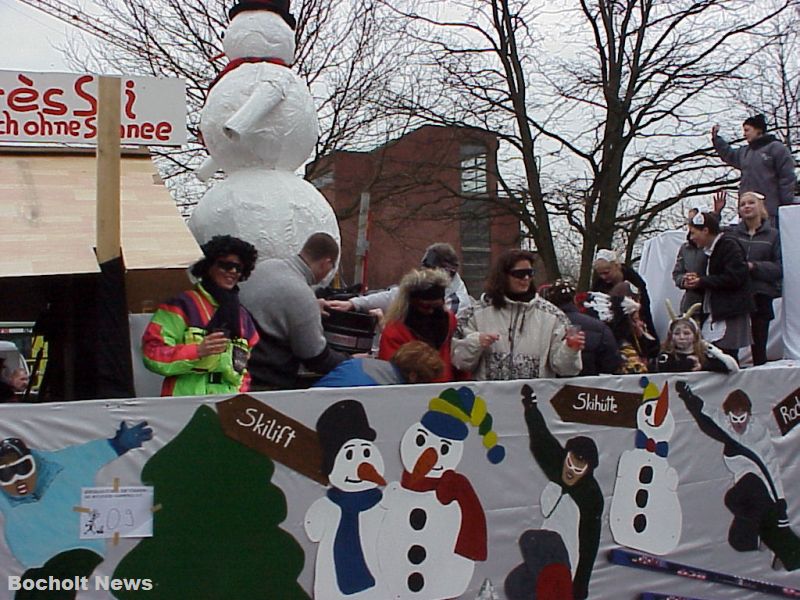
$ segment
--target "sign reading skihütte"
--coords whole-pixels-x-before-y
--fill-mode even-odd
[[[0,142],[33,143],[54,143],[96,144],[97,135],[97,75],[86,74],[42,73],[0,70]],[[178,146],[186,142],[186,118],[185,85],[183,80],[125,76],[120,78],[121,120],[120,131],[122,143],[132,145],[157,145]]]

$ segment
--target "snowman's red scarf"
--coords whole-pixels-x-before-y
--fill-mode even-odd
[[[401,485],[405,488],[416,492],[435,491],[437,499],[443,504],[447,505],[454,501],[458,502],[461,512],[461,524],[455,547],[455,553],[474,561],[484,561],[487,557],[487,532],[485,516],[481,504],[468,479],[464,476],[449,469],[440,478],[414,477],[404,470],[401,480]]]
[[[283,66],[288,68],[289,65],[281,59],[268,57],[243,57],[231,60],[213,80],[209,87],[209,91],[213,88],[224,75],[241,65],[247,63],[253,63],[266,62]]]

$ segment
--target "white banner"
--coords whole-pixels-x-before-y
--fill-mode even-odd
[[[703,413],[712,415],[735,390],[743,390],[752,401],[749,447],[766,462],[776,494],[784,498],[791,531],[800,531],[800,463],[797,458],[800,369],[784,365],[748,369],[728,376],[706,373],[652,375],[650,388],[642,389],[639,375],[463,384],[403,386],[259,393],[235,398],[166,398],[0,406],[0,441],[0,470],[0,600],[13,599],[26,580],[54,586],[47,574],[58,573],[64,585],[76,587],[78,600],[124,598],[347,598],[382,600],[392,597],[475,600],[481,588],[493,587],[497,598],[515,598],[520,585],[537,585],[536,568],[561,560],[567,567],[537,577],[554,585],[560,577],[588,578],[589,599],[638,598],[649,591],[679,597],[753,600],[774,597],[753,589],[700,580],[700,576],[635,569],[612,562],[609,552],[617,547],[656,555],[666,561],[762,582],[789,598],[800,585],[800,570],[788,571],[774,561],[773,546],[792,561],[790,530],[780,539],[752,535],[753,548],[735,549],[730,543],[732,488],[745,478],[735,475],[735,447],[712,437],[699,423],[678,391],[683,380],[703,403]],[[125,487],[154,486],[152,539],[80,540],[81,488],[116,484]],[[413,469],[405,463],[426,443],[450,461],[445,486],[422,492],[435,478],[435,464],[419,457]],[[522,409],[526,382],[538,396],[539,431],[531,437],[532,410]],[[530,446],[542,449],[550,436],[574,454],[569,460],[548,449],[535,460]],[[338,451],[327,478],[308,475]],[[564,540],[561,553],[546,554],[540,540]],[[582,436],[591,439],[598,450],[596,470],[585,441],[569,442]],[[462,429],[452,420],[458,404],[469,414]],[[652,433],[638,418],[665,423],[661,433]],[[350,461],[373,465],[355,469],[357,483],[345,471]],[[334,488],[350,481],[357,495],[337,494]],[[638,541],[629,525],[653,532]],[[573,482],[580,476],[592,478],[592,486]],[[40,569],[60,561],[61,570]],[[569,497],[570,481],[581,491]],[[637,467],[617,473],[620,463]]]
[[[16,71],[0,71],[0,142],[32,143],[49,142],[95,144],[97,133],[97,76],[88,74],[41,73]],[[186,142],[186,117],[185,84],[183,80],[123,76],[121,80],[121,139],[123,144],[178,146]]]

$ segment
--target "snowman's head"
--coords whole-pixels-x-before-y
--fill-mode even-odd
[[[667,441],[672,437],[675,427],[675,423],[674,418],[668,407],[668,399],[665,393],[659,399],[645,402],[640,406],[637,415],[637,427],[648,437],[658,441]]]
[[[383,478],[384,464],[381,453],[371,441],[357,438],[349,440],[341,447],[334,460],[332,469],[328,476],[330,485],[346,492],[355,492],[362,491],[386,484]]]
[[[464,427],[464,438],[458,439],[437,435],[420,422],[411,426],[404,435],[400,444],[401,461],[405,470],[413,476],[420,477],[440,478],[447,470],[454,470],[460,461],[463,453],[463,440],[466,436],[466,427]]]
[[[290,65],[294,62],[295,44],[294,32],[280,15],[266,10],[250,10],[237,14],[231,21],[226,31],[223,46],[225,53],[229,59],[254,57],[265,58],[277,58]]]

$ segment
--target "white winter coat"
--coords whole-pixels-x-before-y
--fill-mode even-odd
[[[462,370],[470,371],[476,380],[503,380],[541,378],[577,375],[582,369],[581,352],[570,349],[565,342],[566,329],[571,323],[561,310],[538,296],[527,302],[518,302],[507,299],[504,308],[494,308],[484,294],[480,302],[459,313],[457,330],[452,341],[452,361],[454,366]],[[481,348],[479,340],[480,333],[497,333],[501,338],[488,348]]]

